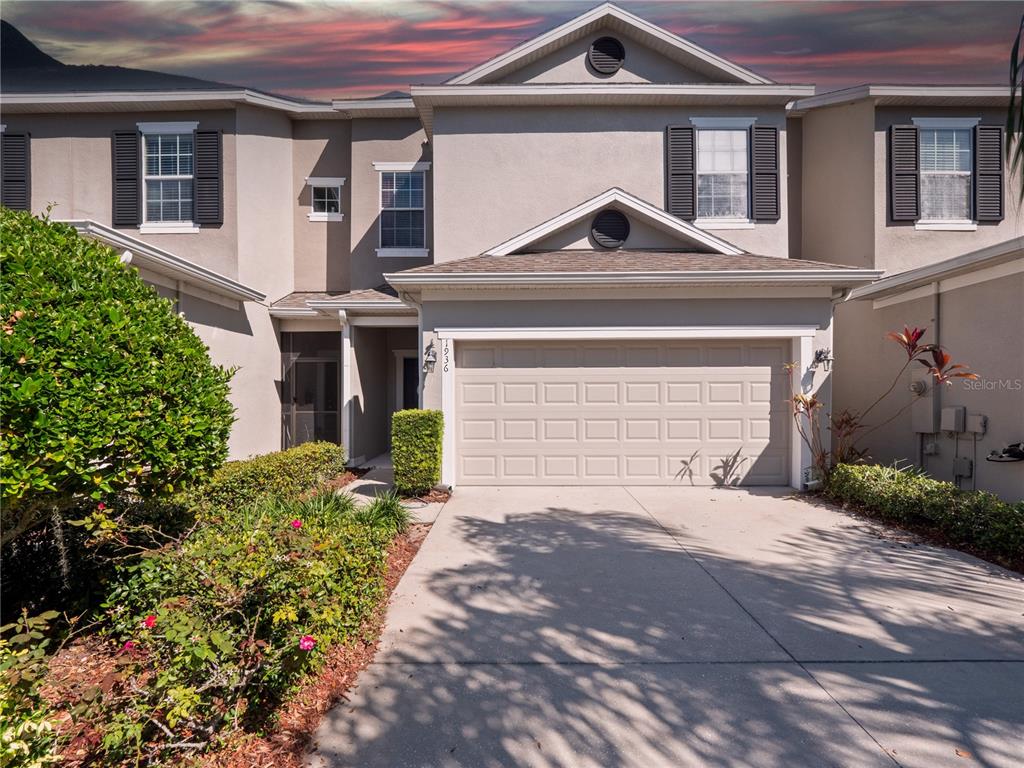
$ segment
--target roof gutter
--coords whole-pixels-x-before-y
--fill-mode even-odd
[[[79,234],[129,252],[131,257],[125,260],[134,266],[144,268],[205,289],[216,294],[241,301],[263,302],[267,296],[263,293],[126,234],[89,219],[61,221],[77,229]]]
[[[883,273],[879,270],[850,269],[845,270],[725,270],[694,272],[613,272],[591,273],[569,272],[534,273],[420,273],[403,272],[384,274],[385,281],[399,289],[435,287],[494,287],[498,286],[521,287],[576,287],[637,285],[641,286],[657,284],[670,286],[731,285],[739,284],[859,286],[877,280]]]

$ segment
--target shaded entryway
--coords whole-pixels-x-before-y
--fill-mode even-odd
[[[965,555],[914,543],[861,520],[787,496],[786,492],[644,487],[564,488],[460,488],[442,512],[394,595],[377,659],[361,676],[351,698],[329,714],[318,732],[312,764],[323,766],[705,766],[930,766],[956,764],[1016,766],[1024,759],[1024,637],[1021,632],[1024,579]]]

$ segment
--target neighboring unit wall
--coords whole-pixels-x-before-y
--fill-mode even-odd
[[[869,100],[850,104],[811,110],[802,117],[802,240],[800,254],[805,259],[868,268],[872,268],[874,259],[873,160],[872,132],[873,106]]]
[[[1024,337],[1021,333],[1020,301],[1024,293],[1024,274],[1019,273],[876,309],[870,300],[849,302],[837,308],[834,396],[837,407],[862,411],[883,392],[906,361],[905,353],[894,343],[883,338],[886,332],[909,326],[929,329],[921,343],[941,343],[958,363],[965,363],[982,378],[978,381],[959,380],[938,389],[939,407],[966,406],[967,412],[988,416],[988,431],[974,443],[972,435],[960,435],[959,455],[974,459],[975,478],[962,480],[962,487],[990,490],[1008,500],[1024,499],[1024,463],[1001,464],[984,461],[988,453],[1024,439]],[[919,464],[937,479],[953,481],[957,439],[945,433],[917,435],[912,412],[921,406],[929,413],[932,399],[928,396],[884,426],[864,436],[863,447],[869,448],[871,460],[881,464]],[[915,397],[908,390],[919,365],[905,372],[892,394],[865,421],[870,425],[882,423]],[[920,456],[920,449],[927,443],[935,444],[937,454]],[[936,337],[936,298],[941,325]]]
[[[874,118],[874,214],[877,224],[874,237],[875,267],[893,274],[1002,242],[1024,234],[1024,219],[1014,191],[1020,188],[1020,178],[1005,177],[1004,220],[997,223],[979,222],[976,231],[930,231],[917,229],[914,222],[892,222],[889,218],[888,180],[888,130],[891,125],[911,125],[914,118],[980,118],[982,124],[1006,125],[1006,109],[993,108],[877,107]]]
[[[293,183],[295,283],[295,291],[345,291],[350,289],[351,203],[351,120],[304,120],[293,122]],[[306,182],[307,177],[345,178],[346,182],[341,188],[340,212],[344,215],[343,221],[310,221],[308,215],[312,210],[312,189]]]
[[[380,174],[373,166],[373,162],[408,162],[431,161],[431,149],[419,120],[414,118],[395,119],[358,119],[352,121],[351,130],[351,185],[351,290],[374,288],[384,283],[383,274],[402,270],[430,263],[434,256],[432,229],[434,222],[434,167],[425,173],[426,221],[426,246],[430,252],[426,259],[379,257]]]
[[[757,117],[757,125],[772,125],[780,128],[780,168],[787,166],[784,110],[728,107],[683,109],[654,107],[493,108],[440,108],[435,111],[434,133],[435,179],[435,263],[476,255],[555,216],[612,187],[619,187],[663,209],[665,204],[665,130],[668,125],[687,124],[691,116],[730,117]],[[722,231],[717,234],[752,253],[788,257],[787,182],[784,173],[780,181],[782,216],[778,221],[757,223],[753,228]]]

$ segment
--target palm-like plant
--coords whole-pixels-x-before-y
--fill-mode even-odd
[[[1006,159],[1011,177],[1020,169],[1024,168],[1024,60],[1022,48],[1022,38],[1024,38],[1024,16],[1022,16],[1017,35],[1010,55],[1010,83],[1011,89],[1006,128],[1007,136],[1005,145]],[[1020,181],[1018,188],[1018,203],[1024,202],[1024,181]]]

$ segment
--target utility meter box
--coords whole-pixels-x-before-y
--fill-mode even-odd
[[[962,433],[966,431],[966,408],[962,406],[943,407],[941,411],[940,427],[941,431],[946,432]]]

